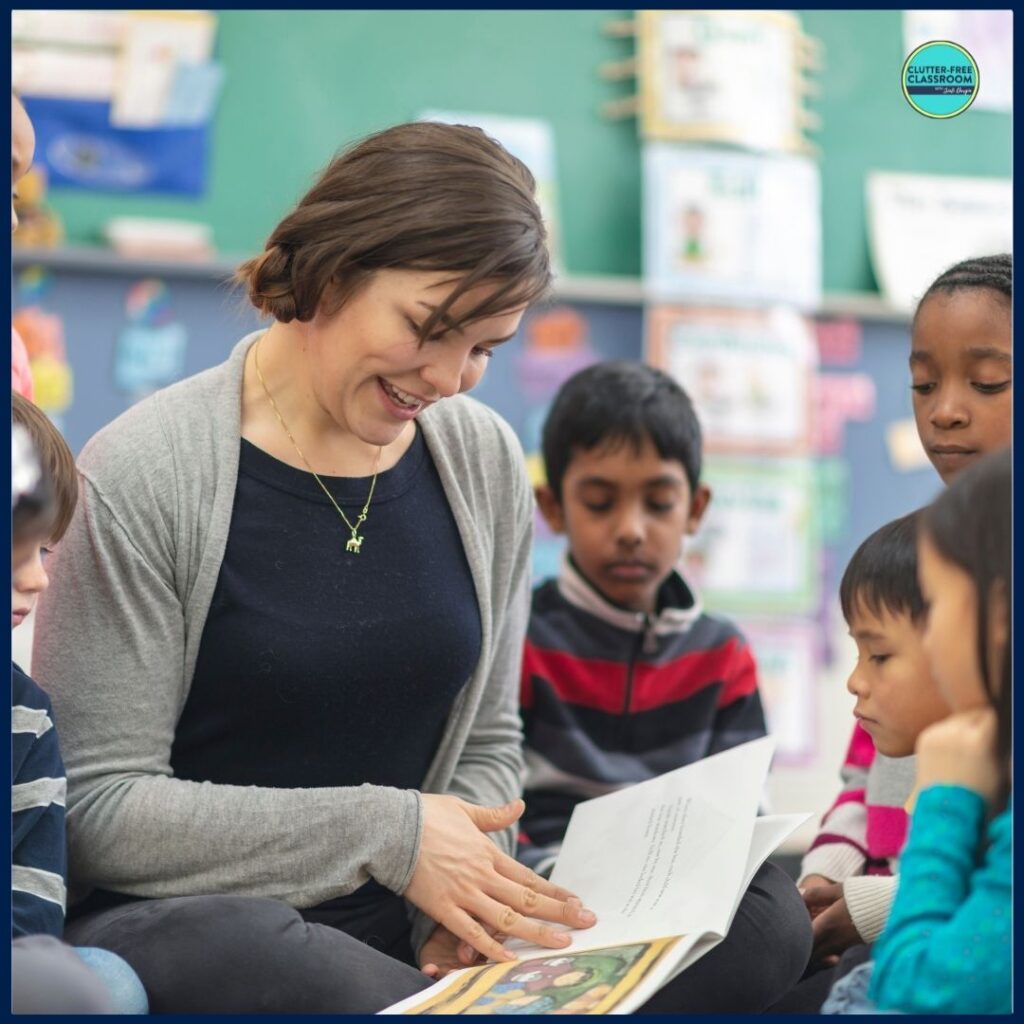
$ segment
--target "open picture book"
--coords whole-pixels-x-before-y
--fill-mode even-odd
[[[435,985],[382,1011],[386,1014],[476,1014],[499,1013],[625,1014],[634,1011],[667,983],[724,939],[746,888],[764,861],[810,815],[804,814],[757,816],[775,744],[768,736],[616,792],[580,803],[574,811],[550,880],[578,895],[599,919],[592,928],[572,931],[572,944],[557,951],[511,939],[505,944],[519,959],[506,963],[489,963],[451,973]]]

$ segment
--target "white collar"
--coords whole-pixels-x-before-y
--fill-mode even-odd
[[[678,567],[674,571],[680,578],[693,598],[693,604],[685,608],[669,606],[654,615],[622,609],[611,603],[584,578],[573,564],[567,550],[562,557],[557,584],[560,593],[569,603],[597,617],[611,625],[630,632],[645,632],[657,635],[674,634],[687,631],[703,612],[702,601],[700,596]]]

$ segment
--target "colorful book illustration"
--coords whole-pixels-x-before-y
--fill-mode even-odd
[[[590,929],[575,931],[570,946],[557,951],[514,940],[506,944],[519,958],[513,963],[489,964],[454,972],[425,991],[387,1008],[384,1014],[629,1014],[725,937],[747,885],[768,856],[808,815],[756,816],[775,745],[768,736],[624,789],[579,804],[574,811],[551,880],[578,894],[597,914],[598,923]]]

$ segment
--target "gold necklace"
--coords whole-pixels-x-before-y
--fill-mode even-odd
[[[350,537],[346,544],[346,552],[359,554],[364,537],[357,532],[367,518],[377,479],[379,463],[383,447],[379,447],[374,463],[373,476],[366,502],[353,525],[323,482],[311,466],[299,447],[284,420],[266,384],[260,369],[258,358],[258,350],[262,339],[262,335],[254,349],[254,362],[257,376],[264,392],[272,407],[282,428],[304,464],[326,495],[351,533]]]

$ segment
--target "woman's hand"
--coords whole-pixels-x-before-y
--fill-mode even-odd
[[[1000,773],[996,758],[997,719],[993,708],[983,708],[954,714],[926,728],[918,738],[916,746],[917,760],[916,764],[918,789],[937,784],[957,785],[975,791],[990,805],[995,799],[1000,788]]]
[[[556,886],[503,853],[482,833],[503,830],[516,822],[525,808],[520,799],[502,807],[478,807],[453,796],[422,794],[423,826],[419,856],[405,898],[486,958],[504,962],[515,958],[494,935],[499,933],[551,948],[562,948],[571,941],[566,931],[549,927],[536,920],[556,922],[563,926],[583,928],[593,925],[597,918],[567,891]]]

